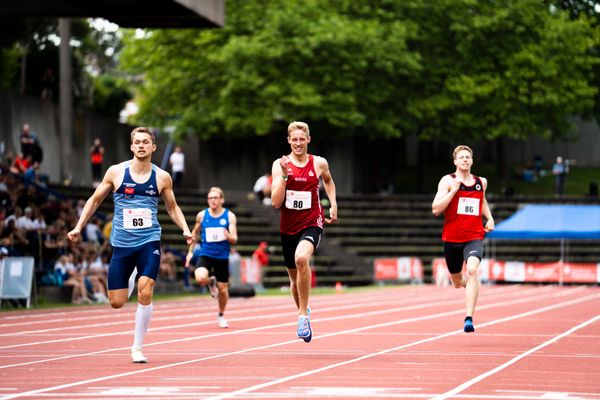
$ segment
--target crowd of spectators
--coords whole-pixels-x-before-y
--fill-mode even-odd
[[[110,234],[110,229],[103,231],[106,219],[98,217],[92,218],[84,233],[84,240],[80,243],[73,243],[67,240],[67,233],[75,224],[84,205],[79,201],[66,199],[48,189],[37,173],[41,161],[43,152],[35,147],[40,144],[25,124],[21,136],[21,150],[17,156],[7,153],[0,164],[0,252],[9,256],[33,256],[38,284],[65,286],[72,286],[72,303],[107,302],[107,293],[106,286],[108,263],[111,251],[106,233]]]

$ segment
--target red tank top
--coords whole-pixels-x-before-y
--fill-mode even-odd
[[[290,162],[288,166],[288,177],[286,184],[284,201],[281,208],[280,228],[281,234],[293,235],[311,226],[317,226],[322,229],[323,223],[324,213],[320,203],[319,194],[319,179],[315,171],[314,164],[314,156],[308,155],[308,163],[303,167],[298,167]]]
[[[459,189],[450,202],[444,213],[444,226],[442,236],[442,240],[446,242],[458,243],[462,243],[474,240],[483,240],[485,234],[482,221],[482,211],[484,191],[481,179],[474,175],[475,183],[471,186],[461,185]],[[450,174],[454,178],[456,174]]]

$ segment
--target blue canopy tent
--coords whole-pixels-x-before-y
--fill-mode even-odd
[[[549,239],[560,240],[561,246],[561,261],[565,260],[565,240],[576,239],[600,239],[600,205],[526,205],[509,218],[497,225],[495,230],[485,236],[490,239],[530,240]]]

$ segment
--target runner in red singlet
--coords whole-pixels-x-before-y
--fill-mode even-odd
[[[455,288],[466,287],[466,316],[464,324],[464,332],[474,332],[473,317],[480,286],[477,269],[483,256],[483,240],[485,233],[493,230],[495,226],[485,195],[487,179],[470,174],[473,163],[473,151],[467,146],[461,145],[456,147],[453,153],[454,163],[456,167],[455,173],[444,176],[439,182],[438,190],[432,205],[432,213],[437,216],[444,212],[444,225],[442,237],[446,262]],[[466,265],[466,277],[463,273],[463,264]],[[482,220],[482,215],[487,220],[484,227]]]
[[[297,332],[297,336],[306,342],[310,342],[312,334],[308,304],[311,278],[310,259],[318,247],[322,235],[324,222],[333,224],[337,219],[337,207],[335,187],[326,158],[308,154],[308,145],[311,139],[308,124],[301,122],[291,122],[288,127],[288,135],[287,140],[291,147],[291,153],[275,160],[272,166],[272,175],[273,179],[271,197],[273,206],[281,211],[280,227],[283,255],[290,279],[291,292],[299,312]],[[325,218],[319,197],[319,178],[323,180],[324,188],[330,203],[329,218]]]

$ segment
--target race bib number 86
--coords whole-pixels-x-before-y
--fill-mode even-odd
[[[123,209],[123,227],[128,230],[135,229],[139,229],[148,228],[152,226],[152,211],[147,208],[138,208],[134,209]]]
[[[466,215],[479,216],[480,200],[476,198],[460,197],[458,201],[458,207],[457,214]]]

